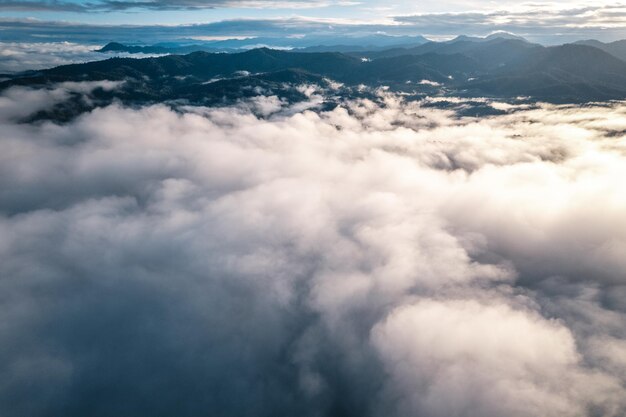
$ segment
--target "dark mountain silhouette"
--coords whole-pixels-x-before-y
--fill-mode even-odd
[[[356,53],[367,53],[375,51],[383,51],[389,49],[390,46],[361,45],[341,44],[337,44],[335,45],[319,45],[302,48],[294,49],[294,51],[303,52],[327,52]],[[423,42],[419,42],[403,44],[393,45],[393,48],[400,48],[404,49],[416,47],[430,41],[424,40]]]
[[[454,79],[465,79],[480,70],[481,66],[475,59],[460,54],[444,55],[430,53],[422,55],[406,55],[377,59],[363,63],[355,74],[353,80],[345,81],[361,82],[373,85],[388,85],[405,84],[409,82],[419,82],[425,80],[441,83],[447,83]]]
[[[298,70],[282,70],[270,73],[244,76],[212,81],[207,83],[189,83],[182,79],[177,82],[155,83],[138,80],[130,80],[120,89],[113,91],[104,90],[99,88],[92,91],[90,100],[85,100],[79,95],[73,94],[66,100],[46,109],[31,115],[22,121],[27,122],[44,119],[48,119],[62,122],[70,120],[80,114],[94,108],[108,105],[115,99],[127,104],[160,102],[185,103],[192,103],[197,105],[212,106],[230,105],[238,101],[262,95],[276,95],[282,100],[289,103],[295,103],[307,100],[308,96],[298,87],[304,84],[314,84],[328,89],[330,82],[323,77]],[[325,108],[331,108],[335,106],[334,102],[328,101],[321,104]]]
[[[543,48],[541,45],[529,43],[527,41],[515,39],[495,38],[488,40],[477,41],[458,39],[447,42],[432,42],[411,48],[396,48],[383,51],[367,53],[363,56],[372,59],[388,58],[393,56],[412,55],[437,54],[444,55],[461,54],[474,59],[481,63],[486,69],[504,64],[525,54],[530,50],[538,48]]]
[[[109,79],[120,80],[125,78],[190,76],[205,79],[221,76],[228,76],[238,71],[247,71],[253,73],[276,71],[291,68],[300,68],[310,72],[338,78],[345,78],[350,72],[354,71],[361,61],[356,58],[337,53],[318,53],[312,54],[288,52],[264,48],[260,48],[240,53],[232,54],[197,52],[186,55],[170,55],[162,57],[140,59],[130,58],[115,58],[82,64],[65,65],[41,72],[41,76],[52,79],[62,79],[80,77],[88,79]]]
[[[240,52],[265,46],[277,49],[296,50],[307,52],[337,52],[374,51],[386,49],[393,47],[414,47],[429,42],[426,38],[419,36],[392,36],[379,34],[377,35],[354,37],[320,36],[311,36],[300,38],[285,37],[281,38],[257,38],[231,39],[208,41],[198,41],[191,38],[183,43],[168,43],[152,45],[127,45],[116,42],[110,42],[96,52],[109,53],[122,52],[132,54],[186,54],[199,51],[212,52]]]
[[[243,72],[253,74],[273,72],[288,69],[298,69],[346,83],[375,85],[383,83],[387,85],[400,85],[410,81],[419,81],[423,79],[446,80],[451,73],[475,70],[476,66],[472,60],[461,55],[445,56],[432,54],[421,56],[396,57],[386,60],[364,62],[360,59],[340,53],[309,53],[280,51],[262,48],[235,54],[217,54],[202,52],[197,52],[182,56],[178,55],[142,59],[126,58],[115,58],[82,64],[66,65],[42,71],[33,76],[20,78],[1,83],[0,86],[19,84],[41,84],[74,80],[123,80],[132,79],[143,80],[148,79],[159,85],[171,82],[167,79],[175,79],[177,83],[180,77],[185,77],[188,83],[200,83],[216,78],[231,78]]]
[[[626,98],[626,63],[599,49],[584,45],[564,45],[550,48],[534,48],[516,59],[510,61],[496,71],[471,82],[466,87],[471,90],[504,96],[524,95],[551,101],[566,102],[594,101]]]
[[[98,98],[105,104],[113,99],[135,103],[184,100],[191,103],[213,104],[230,102],[255,95],[275,94],[288,101],[306,99],[297,87],[302,84],[329,85],[331,80],[343,83],[346,88],[341,94],[354,94],[360,85],[375,87],[385,86],[419,96],[424,94],[435,95],[491,96],[507,99],[521,96],[554,102],[586,102],[626,98],[626,62],[592,46],[571,44],[548,48],[521,40],[498,38],[476,41],[460,40],[442,43],[431,43],[403,50],[401,56],[387,51],[378,58],[373,51],[368,58],[334,52],[313,53],[275,50],[264,48],[230,54],[201,52],[140,59],[130,58],[112,58],[100,61],[62,66],[42,71],[30,71],[0,82],[0,90],[16,85],[31,86],[46,86],[66,81],[125,80],[122,87],[109,92],[99,91]]]
[[[198,51],[211,52],[234,52],[234,50],[215,48],[204,45],[197,44],[181,46],[163,46],[159,45],[145,46],[132,46],[114,42],[109,43],[95,52],[107,53],[110,52],[123,52],[133,54],[187,54]]]
[[[604,51],[622,60],[626,61],[626,40],[621,40],[609,43],[605,43],[595,40],[585,40],[574,43],[574,44],[591,46]]]

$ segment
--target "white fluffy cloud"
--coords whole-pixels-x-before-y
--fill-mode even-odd
[[[114,105],[85,114],[68,123],[14,123],[15,114],[3,113],[0,142],[0,284],[6,297],[0,298],[0,366],[5,377],[0,385],[0,407],[6,415],[260,415],[587,416],[622,416],[626,410],[624,386],[624,251],[626,247],[626,146],[623,139],[626,109],[621,103],[580,107],[541,105],[524,108],[492,103],[507,114],[482,118],[460,118],[452,111],[433,108],[428,101],[409,103],[383,92],[378,102],[357,99],[328,112],[295,111],[272,97],[228,108],[188,108],[181,112],[159,105],[135,109]],[[12,109],[10,102],[31,92],[16,88],[3,96],[2,109]],[[248,108],[261,108],[266,118],[258,119]]]
[[[391,398],[401,398],[396,404],[388,405],[402,415],[450,416],[454,415],[509,416],[573,416],[590,415],[589,403],[607,401],[601,415],[618,415],[611,402],[623,394],[619,379],[584,369],[571,333],[558,322],[540,317],[534,311],[516,310],[498,301],[453,300],[437,301],[428,300],[400,307],[373,330],[373,341],[381,352],[393,381]]]

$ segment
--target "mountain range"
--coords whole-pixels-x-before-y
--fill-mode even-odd
[[[263,48],[234,53],[198,51],[187,54],[144,58],[111,58],[100,61],[67,65],[40,71],[18,74],[0,83],[0,90],[15,86],[49,86],[55,83],[72,81],[123,80],[123,87],[99,94],[100,104],[118,100],[129,103],[180,101],[208,105],[231,102],[247,96],[271,93],[286,100],[305,100],[297,87],[302,84],[330,85],[331,81],[342,83],[343,94],[353,94],[362,86],[374,88],[384,86],[419,97],[429,95],[477,97],[508,99],[520,97],[557,103],[574,103],[626,99],[626,62],[617,57],[621,43],[607,44],[602,48],[588,42],[547,47],[512,36],[494,36],[489,38],[460,37],[449,42],[428,42],[410,46],[367,51],[333,52],[288,51]]]
[[[602,50],[622,60],[626,60],[626,40],[621,40],[613,42],[607,43],[602,42],[595,40],[585,40],[583,41],[576,42],[576,44],[591,46]]]
[[[96,50],[96,52],[105,53],[118,53],[123,52],[131,54],[151,54],[155,55],[162,54],[186,54],[199,51],[212,52],[238,52],[234,49],[217,48],[202,44],[178,45],[126,45],[116,42],[110,42],[103,47]]]
[[[375,35],[347,36],[339,39],[335,36],[308,36],[298,37],[288,36],[279,38],[273,37],[249,37],[238,39],[208,40],[196,39],[184,39],[178,42],[170,42],[151,45],[127,45],[116,42],[111,42],[96,51],[101,53],[118,52],[152,54],[183,54],[197,51],[218,52],[238,52],[261,47],[269,47],[274,49],[297,50],[312,52],[344,52],[381,50],[399,46],[408,47],[415,46],[429,42],[426,38],[419,36],[392,36],[380,34]]]

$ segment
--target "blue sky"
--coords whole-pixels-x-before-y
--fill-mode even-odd
[[[484,35],[497,30],[506,30],[546,43],[593,37],[603,40],[614,40],[626,37],[626,3],[618,1],[597,0],[593,2],[563,1],[536,1],[529,3],[507,0],[434,1],[329,0],[90,0],[0,0],[0,21],[26,20],[40,22],[70,22],[77,25],[177,25],[202,24],[247,19],[270,22],[275,26],[288,21],[292,31],[296,21],[302,22],[302,31],[306,32],[308,23],[314,22],[331,26],[362,27],[391,34],[419,34],[434,38],[444,38],[461,34]],[[210,36],[210,27],[204,27],[203,35]]]

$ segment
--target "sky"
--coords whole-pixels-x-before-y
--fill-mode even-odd
[[[230,32],[223,29],[230,22],[249,21],[250,30],[254,36],[272,35],[254,25],[260,22],[273,27],[288,28],[290,34],[306,33],[312,24],[331,30],[341,26],[394,35],[401,34],[424,35],[433,39],[443,39],[461,34],[486,35],[496,30],[507,30],[547,44],[593,37],[607,41],[626,38],[626,2],[605,0],[590,2],[567,1],[533,2],[475,0],[471,1],[431,1],[333,0],[302,1],[298,0],[94,0],[0,0],[0,22],[26,21],[32,26],[51,23],[67,25],[88,25],[86,30],[93,26],[110,25],[136,25],[143,26],[166,25],[210,25],[197,29],[201,35],[238,36],[242,34],[240,24],[232,25]],[[217,22],[222,22],[221,33],[214,27]]]

